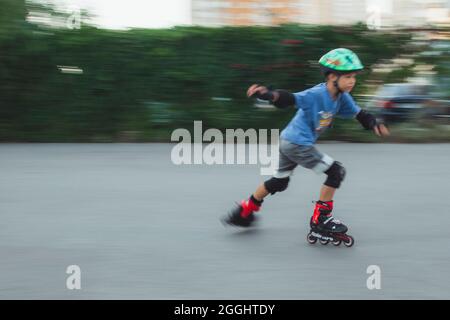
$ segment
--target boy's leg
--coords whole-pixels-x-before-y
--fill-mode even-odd
[[[248,227],[254,219],[253,213],[259,211],[264,198],[270,194],[283,191],[287,188],[289,181],[289,177],[297,165],[297,164],[289,159],[282,151],[284,144],[280,140],[280,146],[278,167],[273,177],[267,180],[258,186],[255,192],[246,200],[242,200],[239,206],[233,210],[225,221],[229,224]]]
[[[315,207],[314,212],[311,218],[311,227],[315,227],[317,225],[327,224],[327,229],[328,227],[339,232],[345,232],[347,228],[343,225],[338,225],[338,221],[333,222],[331,212],[333,208],[333,199],[336,189],[339,187],[345,176],[345,169],[339,162],[335,161],[327,155],[320,152],[313,146],[304,146],[291,143],[285,148],[285,154],[289,159],[306,168],[311,169],[317,173],[325,173],[327,178],[320,190],[320,195]]]
[[[319,200],[322,201],[332,201],[336,190],[336,188],[330,187],[324,184],[324,186],[323,184],[320,191],[320,195]]]
[[[256,190],[253,194],[253,196],[256,200],[261,201],[268,195],[270,194],[265,187],[264,184],[260,184]]]
[[[285,153],[286,141],[280,139],[279,154],[278,161],[278,165],[273,176],[258,187],[253,195],[254,198],[261,201],[270,194],[283,191],[287,188],[289,181],[294,169],[297,167],[297,163],[289,158]]]
[[[323,171],[327,176],[326,180],[320,191],[319,201],[316,202],[315,208],[310,223],[312,229],[318,228],[324,231],[344,233],[347,231],[347,227],[338,221],[334,219],[331,213],[333,209],[334,204],[333,200],[336,189],[340,187],[341,182],[344,180],[345,174],[345,169],[342,164],[336,161],[333,161],[331,166],[327,170]]]
[[[287,188],[290,178],[289,178],[295,168],[297,164],[289,159],[283,152],[283,141],[280,141],[280,146],[278,166],[273,176],[258,186],[256,190],[252,195],[249,200],[257,202],[260,206],[264,198],[270,194],[274,194],[277,192],[282,192]]]

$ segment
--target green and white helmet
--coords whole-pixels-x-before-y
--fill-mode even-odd
[[[356,54],[352,51],[348,49],[344,48],[338,48],[328,52],[319,59],[319,63],[321,67],[322,71],[325,75],[331,72],[332,73],[342,74],[360,71],[364,69],[364,67]]]

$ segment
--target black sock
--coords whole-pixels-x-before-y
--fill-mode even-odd
[[[262,204],[264,200],[260,200],[262,201],[256,199],[253,195],[253,193],[250,197],[250,200],[254,203],[259,206],[261,206],[261,204]]]

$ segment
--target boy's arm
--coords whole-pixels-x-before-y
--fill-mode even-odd
[[[366,130],[372,129],[377,125],[377,121],[375,117],[371,114],[362,109],[361,109],[356,116],[356,118]]]
[[[255,84],[250,87],[247,92],[247,97],[255,97],[259,99],[268,101],[278,108],[284,108],[295,105],[296,102],[293,94],[285,90],[281,90],[279,89],[275,90],[271,90],[263,86],[260,86]]]
[[[364,128],[368,130],[372,130],[379,136],[385,136],[389,135],[389,130],[387,129],[383,123],[378,122],[376,118],[371,114],[362,109],[361,109],[356,116],[356,118],[361,124]]]
[[[274,91],[278,96],[278,98],[273,101],[273,104],[278,108],[284,108],[289,107],[295,105],[296,101],[295,100],[295,96],[291,93],[285,90],[284,90],[279,89]]]
[[[389,131],[384,124],[378,121],[375,116],[357,106],[350,94],[346,93],[343,96],[343,103],[338,113],[340,115],[346,117],[355,117],[365,129],[369,130],[373,130],[376,135],[381,136],[385,136],[389,135]]]

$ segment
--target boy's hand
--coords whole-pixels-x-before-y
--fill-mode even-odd
[[[251,98],[255,97],[264,100],[271,101],[275,101],[277,97],[277,93],[268,89],[267,87],[258,85],[259,84],[252,84],[247,91],[247,97]]]
[[[375,125],[373,129],[376,135],[379,136],[389,136],[390,134],[389,130],[387,128],[383,123]]]

